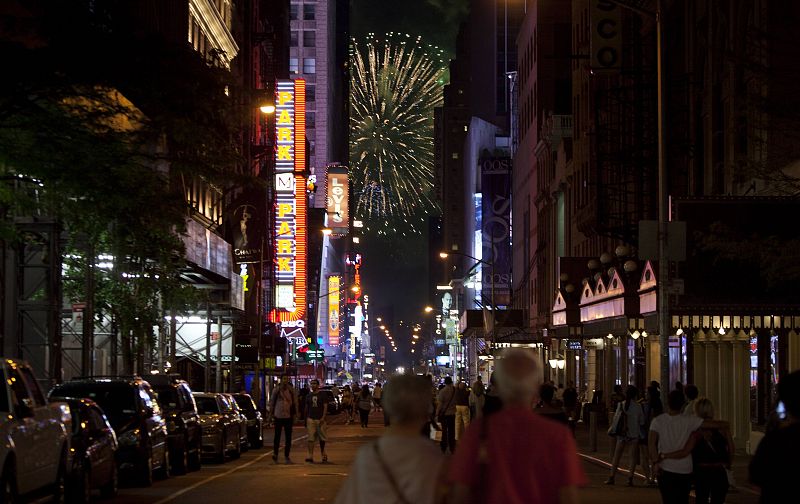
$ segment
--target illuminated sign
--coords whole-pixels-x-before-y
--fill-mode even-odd
[[[346,167],[334,166],[329,166],[327,173],[327,201],[326,210],[327,226],[332,230],[333,234],[344,235],[348,234],[349,222],[349,191],[348,172]]]
[[[306,247],[307,231],[306,227],[307,209],[305,166],[306,162],[305,135],[305,80],[278,80],[276,92],[276,113],[275,191],[274,220],[274,271],[275,275],[274,298],[274,308],[270,314],[270,320],[280,324],[284,335],[296,335],[305,331],[297,322],[303,322],[306,314]]]
[[[340,322],[339,318],[340,292],[341,277],[337,276],[330,276],[328,279],[328,297],[329,301],[328,306],[328,344],[334,346],[340,344]]]

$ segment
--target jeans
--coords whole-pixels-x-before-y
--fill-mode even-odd
[[[709,503],[709,498],[711,504],[724,504],[729,487],[726,469],[722,467],[714,468],[696,468],[694,475],[695,481],[696,504],[705,504]]]
[[[445,453],[449,447],[451,453],[455,452],[456,443],[455,432],[455,423],[456,415],[444,415],[441,419],[440,423],[442,428],[440,446],[443,454]]]
[[[359,408],[360,419],[362,428],[363,427],[368,427],[368,420],[370,411],[369,409],[365,409]]]
[[[284,453],[286,458],[289,458],[292,441],[293,418],[288,418],[284,419],[280,418],[274,418],[275,426],[273,446],[273,456],[277,457],[279,451],[281,435],[281,430],[283,429],[285,436],[285,446]]]
[[[459,440],[461,436],[468,426],[470,422],[470,413],[469,406],[463,405],[456,405],[455,426],[455,439]]]
[[[658,485],[662,498],[662,504],[688,504],[691,487],[691,474],[684,474],[674,473],[666,471],[662,471],[658,478]]]

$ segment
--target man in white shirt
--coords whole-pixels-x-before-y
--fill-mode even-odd
[[[685,400],[683,392],[674,389],[668,396],[668,414],[663,414],[656,417],[651,422],[648,440],[650,459],[653,463],[653,472],[658,475],[658,484],[663,503],[688,503],[693,469],[692,458],[690,454],[681,458],[664,459],[663,454],[683,450],[691,435],[702,426],[724,428],[728,426],[727,422],[704,420],[696,416],[682,415],[681,411]]]

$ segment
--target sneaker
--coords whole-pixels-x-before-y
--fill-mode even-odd
[[[605,482],[606,485],[614,485],[614,479],[613,477],[609,477]]]

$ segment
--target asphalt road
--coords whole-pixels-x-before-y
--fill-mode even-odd
[[[332,502],[359,447],[383,433],[382,415],[373,413],[369,429],[362,429],[357,425],[343,425],[343,416],[336,417],[329,427],[329,463],[319,463],[320,456],[317,448],[315,464],[305,464],[306,448],[305,428],[295,426],[291,465],[283,464],[282,453],[276,466],[271,459],[271,430],[265,440],[269,446],[260,450],[252,450],[242,455],[241,459],[223,464],[207,464],[199,471],[157,482],[151,488],[122,488],[119,497],[110,502],[117,503],[190,504],[221,503],[225,504],[274,503],[298,504]],[[603,461],[582,455],[583,465],[591,484],[580,491],[582,503],[615,503],[656,504],[661,502],[657,489],[643,486],[644,480],[640,477],[633,488],[625,486],[626,476],[618,474],[616,487],[603,484],[608,475],[608,469]],[[755,494],[732,494],[727,502],[758,502]],[[375,503],[384,502],[377,495]]]

